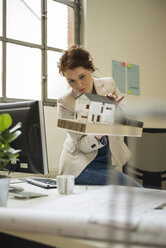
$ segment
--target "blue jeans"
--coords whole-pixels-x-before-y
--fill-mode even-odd
[[[115,169],[114,168],[111,164],[111,153],[109,147],[109,141],[107,136],[105,136],[107,140],[107,145],[99,149],[97,155],[93,161],[88,165],[87,166],[75,180],[76,185],[77,184],[90,185],[104,185],[108,184],[117,185],[127,185],[137,187],[142,187],[141,185],[125,174]]]
[[[86,185],[109,185],[107,184],[116,185],[130,186],[137,187],[142,187],[142,185],[141,185],[125,174],[115,169],[110,169],[110,170],[105,168],[99,169],[98,170],[89,168],[88,167],[75,179],[75,183],[77,184]]]

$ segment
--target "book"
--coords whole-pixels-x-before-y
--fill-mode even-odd
[[[131,120],[126,120],[120,123],[116,123],[112,125],[104,124],[87,123],[75,121],[76,120],[62,119],[58,119],[57,124],[58,127],[61,128],[67,129],[67,130],[79,133],[88,134],[97,134],[115,136],[124,136],[141,137],[142,135],[143,127],[143,123],[139,121]]]

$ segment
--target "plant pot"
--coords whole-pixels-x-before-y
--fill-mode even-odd
[[[10,181],[10,177],[5,175],[0,175],[0,207],[5,207],[7,204],[8,197],[9,185]]]

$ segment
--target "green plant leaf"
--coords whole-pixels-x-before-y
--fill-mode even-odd
[[[19,156],[19,152],[22,150],[15,149],[11,147],[10,143],[20,136],[22,132],[19,130],[18,129],[22,126],[21,123],[17,123],[13,128],[9,129],[12,123],[12,119],[10,115],[8,114],[3,114],[1,115],[0,116],[0,169],[6,169],[4,170],[8,169],[4,167],[7,165],[11,165],[12,166],[13,161],[17,161]]]
[[[20,122],[18,123],[11,129],[10,130],[11,133],[15,132],[16,130],[22,127],[22,123]]]
[[[0,132],[3,132],[10,127],[12,123],[12,119],[10,115],[6,113],[2,114],[0,116]]]
[[[21,131],[19,130],[18,129],[15,133],[11,134],[10,139],[9,137],[8,143],[10,143],[20,136],[21,135]]]
[[[9,153],[13,154],[17,153],[21,151],[22,150],[18,149],[17,150],[9,146],[6,146],[3,150],[4,154],[8,154],[6,153],[11,154]],[[0,154],[0,158],[2,155],[3,154]]]
[[[11,133],[7,130],[3,132],[1,136],[2,138],[2,143],[3,141],[5,145],[6,142],[6,144],[10,143],[16,139],[17,137],[21,135],[21,131],[19,130],[18,129],[15,133]]]

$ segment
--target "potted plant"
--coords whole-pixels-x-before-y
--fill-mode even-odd
[[[5,113],[0,115],[0,170],[7,170],[5,167],[6,165],[14,163],[18,158],[20,150],[14,150],[16,149],[12,148],[11,144],[19,135],[20,137],[21,132],[22,131],[18,130],[21,126],[21,123],[16,124],[13,128],[10,128],[12,124],[12,120],[11,116],[7,113]],[[10,180],[9,176],[0,174],[0,206],[6,206],[7,199],[8,195],[9,182]]]

